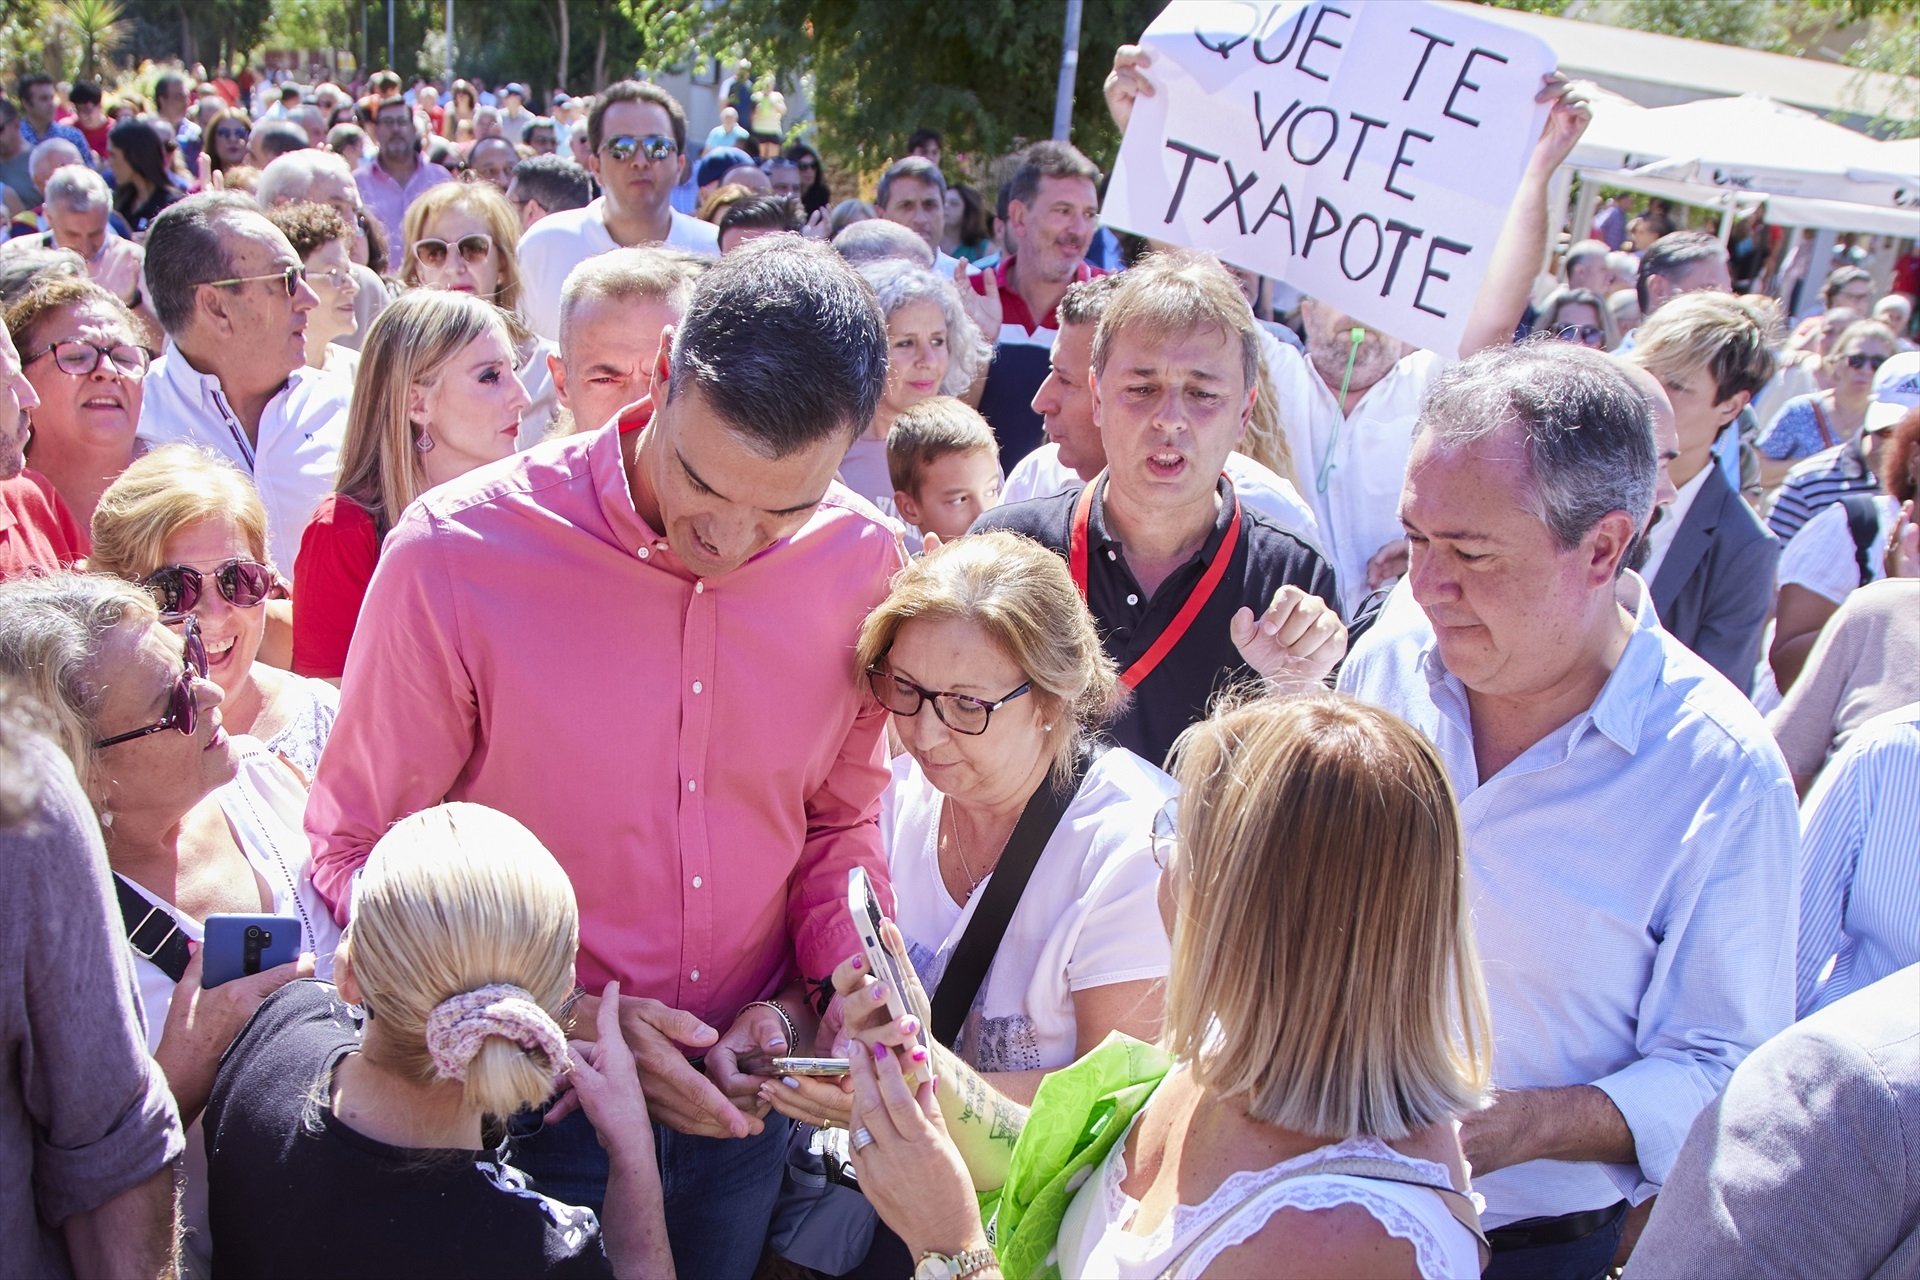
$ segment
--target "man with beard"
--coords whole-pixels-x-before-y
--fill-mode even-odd
[[[379,148],[376,161],[356,174],[356,182],[365,205],[382,223],[395,254],[404,249],[403,219],[408,206],[430,187],[453,180],[447,169],[420,156],[418,133],[411,108],[399,97],[382,100],[374,116],[374,134]]]
[[[988,297],[997,290],[1001,314],[995,352],[979,406],[998,439],[1003,472],[1008,472],[1043,440],[1042,423],[1031,402],[1048,374],[1049,351],[1059,328],[1055,309],[1069,285],[1104,273],[1085,262],[1087,250],[1098,224],[1100,171],[1081,152],[1065,142],[1045,141],[1029,146],[1010,182],[1006,238],[1010,252],[992,272],[970,276],[975,292]]]

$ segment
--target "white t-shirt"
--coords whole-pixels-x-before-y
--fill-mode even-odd
[[[1171,777],[1124,749],[1112,748],[1093,763],[1038,860],[953,1050],[981,1072],[1060,1068],[1077,1058],[1074,992],[1123,982],[1164,978],[1170,965],[1170,945],[1157,905],[1158,870],[1152,858],[1151,833],[1155,815],[1177,791]],[[934,991],[992,875],[983,880],[964,907],[951,898],[938,871],[937,840],[942,798],[909,754],[895,759],[892,783],[882,800],[881,829],[897,903],[896,917],[917,974],[930,994]]]
[[[1843,503],[1835,502],[1822,508],[1799,529],[1782,550],[1778,572],[1779,585],[1796,584],[1839,605],[1861,582],[1856,548]],[[1868,557],[1871,581],[1884,577],[1883,549],[1899,509],[1892,496],[1874,495],[1877,520],[1872,551]]]
[[[894,490],[890,476],[885,438],[875,439],[863,432],[850,445],[837,473],[837,480],[890,516],[897,515],[893,497]]]
[[[1335,396],[1301,353],[1277,344],[1270,353],[1270,369],[1296,472],[1317,519],[1320,539],[1334,566],[1345,610],[1351,613],[1368,595],[1366,564],[1381,548],[1405,537],[1397,512],[1416,421],[1427,391],[1449,362],[1436,352],[1419,350],[1405,356],[1359,400],[1351,415],[1342,415]],[[1331,454],[1326,491],[1321,493],[1318,479]]]
[[[1245,455],[1236,452],[1229,455],[1223,468],[1246,508],[1264,515],[1277,525],[1317,549],[1321,549],[1318,526],[1313,511],[1290,481]],[[1048,442],[1018,461],[1002,488],[1001,505],[1058,495],[1082,484],[1078,474],[1059,463],[1059,444]]]
[[[618,247],[605,224],[604,196],[582,208],[550,214],[531,227],[518,243],[518,259],[522,277],[521,309],[533,331],[541,337],[557,343],[561,294],[567,275],[582,262]],[[717,226],[673,210],[670,231],[664,246],[708,256],[719,256]]]

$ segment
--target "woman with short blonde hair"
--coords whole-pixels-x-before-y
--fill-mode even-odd
[[[251,479],[222,457],[190,444],[162,446],[134,461],[104,492],[93,515],[90,569],[133,581],[147,590],[168,618],[196,617],[209,660],[209,675],[224,692],[222,715],[229,732],[259,737],[268,749],[311,777],[332,728],[338,694],[324,683],[289,674],[258,659],[266,633],[266,601],[280,594],[278,576],[268,560],[268,517]]]
[[[303,534],[295,573],[301,589],[294,620],[294,670],[302,674],[337,680],[343,673],[348,644],[382,540],[407,506],[429,489],[512,454],[530,397],[516,372],[516,344],[526,331],[511,314],[468,294],[415,289],[384,308],[368,331],[348,412],[336,492],[324,499]]]
[[[1487,1006],[1471,932],[1463,836],[1448,776],[1431,743],[1390,713],[1330,692],[1228,706],[1182,735],[1173,757],[1181,798],[1154,822],[1161,913],[1174,939],[1162,1050],[1116,1039],[1065,1072],[1030,1111],[994,1093],[951,1055],[936,1049],[937,1085],[911,1096],[899,1052],[866,1053],[867,1046],[913,1046],[852,959],[834,973],[851,1033],[865,1042],[851,1056],[854,1158],[867,1196],[914,1252],[958,1250],[983,1275],[1310,1275],[1459,1277],[1482,1273],[1484,1240],[1469,1193],[1457,1117],[1485,1105],[1492,1053]],[[989,1247],[975,1188],[997,1199],[998,1231]]]
[[[633,1063],[618,1027],[618,983],[608,984],[594,1044],[569,1043],[565,1031],[578,939],[578,906],[565,872],[531,832],[508,815],[471,803],[447,803],[402,818],[378,841],[356,883],[353,918],[338,952],[338,989],[316,982],[296,982],[266,1002],[225,1056],[207,1110],[210,1203],[216,1269],[244,1275],[282,1271],[289,1228],[304,1241],[303,1269],[318,1272],[671,1276],[651,1127]],[[533,1193],[507,1160],[505,1118],[546,1104],[562,1080],[570,1082],[611,1157],[604,1228],[594,1212]]]

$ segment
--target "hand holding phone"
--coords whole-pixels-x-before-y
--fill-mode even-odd
[[[849,872],[849,910],[861,942],[869,971],[887,987],[886,1004],[890,1017],[896,1021],[911,1015],[919,1019],[919,1029],[914,1039],[926,1053],[920,1062],[908,1062],[909,1074],[918,1082],[930,1082],[932,1078],[932,1057],[927,1024],[929,1013],[925,1008],[909,1009],[906,997],[909,990],[917,989],[917,979],[906,967],[904,957],[895,955],[884,943],[881,931],[882,913],[865,868],[855,867]]]
[[[231,981],[296,961],[300,953],[301,924],[298,918],[287,916],[241,914],[213,914],[206,917],[203,948],[202,989],[210,990]]]

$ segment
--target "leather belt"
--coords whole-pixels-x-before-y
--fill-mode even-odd
[[[1526,1219],[1487,1231],[1489,1244],[1495,1252],[1569,1243],[1584,1238],[1609,1225],[1626,1207],[1626,1202],[1622,1201],[1610,1206],[1561,1216]]]

